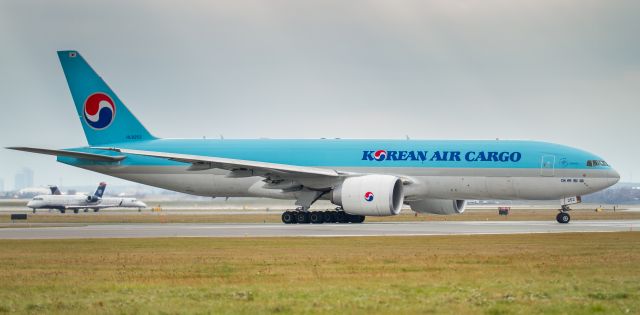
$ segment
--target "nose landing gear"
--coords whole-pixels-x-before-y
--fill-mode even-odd
[[[557,214],[556,219],[558,223],[565,224],[570,222],[570,216],[568,212],[568,211],[572,210],[567,205],[563,205],[559,213]]]

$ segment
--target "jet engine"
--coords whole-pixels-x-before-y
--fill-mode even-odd
[[[98,197],[94,195],[90,196],[87,196],[87,202],[94,203],[100,200],[100,197]]]
[[[408,203],[413,211],[420,213],[427,213],[444,215],[459,214],[464,213],[466,205],[466,200],[459,200],[437,199],[424,199],[422,200],[412,201]]]
[[[403,185],[401,180],[397,177],[389,175],[363,175],[365,176],[352,177],[346,178],[341,185],[333,189],[331,196],[331,201],[335,204],[342,206],[344,211],[351,214],[369,216],[389,216],[399,214],[404,200]]]

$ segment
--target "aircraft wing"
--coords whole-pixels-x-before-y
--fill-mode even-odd
[[[195,171],[216,168],[233,171],[230,176],[244,177],[245,176],[268,176],[273,175],[281,177],[315,177],[336,178],[343,175],[334,170],[322,168],[273,163],[245,160],[206,156],[171,153],[163,152],[114,148],[105,148],[101,147],[95,149],[107,149],[127,154],[131,154],[161,158],[180,162],[191,163],[190,169]]]
[[[24,147],[7,147],[7,149],[29,152],[34,153],[44,154],[58,156],[65,156],[69,157],[86,159],[91,160],[105,162],[115,162],[123,160],[127,156],[114,156],[83,152],[63,150],[46,149],[42,148]]]

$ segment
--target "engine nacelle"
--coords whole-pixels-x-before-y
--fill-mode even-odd
[[[92,203],[94,203],[100,200],[100,198],[96,196],[92,195],[93,196],[87,196],[87,202]]]
[[[437,199],[423,199],[425,200],[412,201],[408,203],[413,211],[420,213],[427,213],[443,215],[460,214],[465,211],[466,204],[466,200],[459,200]]]
[[[342,206],[344,211],[351,214],[369,216],[389,216],[399,214],[404,200],[403,185],[401,180],[397,177],[389,175],[366,175],[364,176],[352,177],[346,178],[340,186],[335,188],[332,192],[331,201],[335,204]]]

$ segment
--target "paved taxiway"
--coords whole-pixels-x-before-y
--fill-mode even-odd
[[[429,235],[451,235],[544,233],[637,231],[640,227],[640,220],[586,220],[582,221],[573,221],[568,224],[560,224],[550,221],[469,221],[421,222],[346,224],[296,225],[274,224],[81,224],[70,226],[6,227],[0,229],[0,239],[71,239],[94,238],[144,238],[167,237],[321,237],[344,236],[400,236]]]

